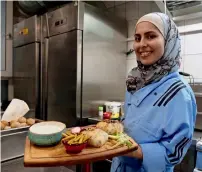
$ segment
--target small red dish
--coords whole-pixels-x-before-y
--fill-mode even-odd
[[[62,142],[65,147],[67,153],[78,153],[82,151],[87,145],[87,142],[80,144],[75,144],[69,145],[68,143]]]

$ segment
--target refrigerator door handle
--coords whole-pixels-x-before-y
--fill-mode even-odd
[[[44,55],[45,53],[44,57],[45,57],[44,62],[43,66],[44,64],[43,80],[43,91],[42,89],[43,95],[43,119],[46,120],[48,119],[48,114],[47,110],[48,102],[48,54],[49,48],[48,43],[49,45],[49,39],[47,38],[45,38],[45,50]]]

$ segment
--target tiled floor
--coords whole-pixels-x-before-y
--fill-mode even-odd
[[[76,171],[76,167],[75,166],[63,167],[65,166],[57,167],[51,167],[41,168],[43,167],[37,168],[32,168],[24,167],[23,162],[23,158],[24,157],[20,158],[6,162],[2,163],[1,166],[1,172],[74,172]]]

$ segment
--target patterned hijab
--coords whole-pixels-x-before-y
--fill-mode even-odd
[[[144,16],[139,19],[136,25],[141,22],[146,21],[151,23],[155,25],[159,30],[163,36],[165,41],[165,48],[163,56],[156,62],[154,64],[146,66],[144,65],[139,61],[137,61],[138,66],[132,69],[129,74],[126,82],[127,88],[128,91],[133,93],[147,85],[151,83],[156,82],[160,80],[165,76],[173,72],[178,71],[180,64],[180,53],[181,49],[180,38],[178,30],[174,22],[166,15],[162,13],[151,13]]]

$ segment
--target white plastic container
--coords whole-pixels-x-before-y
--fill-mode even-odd
[[[121,103],[119,102],[105,102],[106,110],[106,112],[111,112],[112,114],[119,113],[120,115]]]

